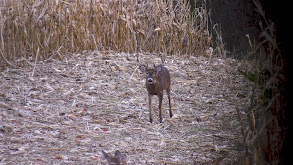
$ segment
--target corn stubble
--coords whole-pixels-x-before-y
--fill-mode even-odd
[[[179,1],[175,4],[161,0],[152,1],[112,0],[87,0],[83,1],[77,0],[68,0],[64,1],[54,0],[33,0],[23,1],[7,0],[0,2],[0,50],[1,64],[7,64],[11,66],[22,64],[26,61],[25,59],[33,60],[46,59],[52,57],[62,59],[65,53],[96,49],[97,50],[108,49],[130,53],[139,52],[178,54],[186,54],[197,55],[201,54],[211,46],[211,36],[208,31],[208,15],[204,4],[198,7],[196,6],[193,12],[190,11],[190,6],[185,1]]]

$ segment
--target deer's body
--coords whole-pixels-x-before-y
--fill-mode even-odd
[[[170,98],[171,78],[169,71],[167,68],[161,65],[157,66],[154,66],[154,68],[148,68],[148,66],[142,65],[141,67],[140,65],[140,70],[145,73],[146,73],[146,86],[148,94],[149,104],[149,108],[150,120],[151,124],[153,120],[152,118],[151,109],[152,96],[155,95],[157,95],[159,100],[159,112],[160,122],[162,122],[162,117],[161,110],[163,95],[163,91],[166,90],[168,95],[169,105],[169,113],[171,118],[172,116],[171,105]]]

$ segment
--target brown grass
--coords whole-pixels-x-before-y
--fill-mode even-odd
[[[262,41],[258,44],[247,35],[251,51],[242,62],[244,63],[249,58],[254,61],[246,72],[241,71],[244,75],[254,83],[251,93],[250,100],[250,106],[242,110],[247,114],[247,118],[245,118],[248,124],[242,124],[243,141],[246,147],[244,155],[241,159],[242,164],[280,164],[280,154],[284,140],[286,127],[284,122],[286,118],[284,114],[284,110],[286,106],[286,103],[284,99],[284,85],[287,80],[284,74],[285,66],[285,62],[277,45],[276,40],[276,30],[273,22],[266,19],[266,15],[260,3],[256,0],[253,0],[254,3],[260,16],[259,23],[262,32],[259,37]],[[239,115],[241,123],[243,121]]]
[[[8,0],[6,1],[1,1],[0,14],[0,53],[1,57],[5,63],[11,66],[24,63],[23,59],[46,59],[50,57],[58,58],[62,59],[65,52],[76,52],[84,50],[98,50],[107,49],[116,50],[122,52],[141,52],[162,53],[183,55],[184,54],[193,54],[200,55],[211,46],[211,37],[208,31],[208,16],[206,8],[198,5],[192,15],[187,2],[179,1],[176,8],[172,6],[172,1],[168,1],[160,0],[156,1],[106,0],[90,0],[82,1],[78,0],[74,1],[68,0],[64,1],[54,0],[37,0],[21,1]]]
[[[218,158],[226,164],[234,162],[243,147],[239,146],[242,142],[237,115],[235,109],[247,106],[250,97],[248,93],[252,87],[251,83],[243,76],[237,72],[238,61],[230,59],[213,58],[210,64],[207,57],[181,57],[168,55],[165,59],[165,64],[168,68],[172,77],[171,98],[172,110],[174,115],[171,119],[168,114],[168,100],[165,92],[162,107],[163,123],[159,123],[158,108],[158,99],[154,96],[152,109],[154,122],[150,124],[148,113],[147,92],[145,88],[145,75],[140,73],[136,59],[136,54],[116,53],[112,51],[90,51],[81,53],[76,53],[62,61],[53,59],[44,61],[38,61],[33,65],[28,65],[19,69],[7,69],[0,73],[0,150],[1,148],[0,159],[2,164],[14,164],[18,161],[22,164],[105,164],[106,162],[102,154],[101,149],[113,155],[115,150],[120,150],[122,154],[126,154],[130,164],[210,164]],[[161,63],[160,55],[140,54],[141,63],[150,62]],[[226,63],[229,68],[229,73],[225,68]]]

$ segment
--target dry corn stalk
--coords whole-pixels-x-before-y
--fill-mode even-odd
[[[34,60],[38,54],[38,59],[43,59],[54,56],[62,59],[62,54],[68,52],[72,52],[95,49],[109,49],[127,52],[146,52],[176,54],[201,54],[211,46],[211,37],[207,30],[208,15],[204,7],[197,8],[191,13],[189,5],[184,1],[179,1],[175,4],[171,1],[166,2],[162,0],[151,1],[111,0],[113,1],[102,0],[74,1],[44,0],[46,1],[36,0],[23,1],[8,0],[0,2],[0,46],[1,58],[13,65],[21,60],[18,59],[24,58]]]

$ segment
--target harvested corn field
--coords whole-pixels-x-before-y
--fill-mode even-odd
[[[162,108],[163,123],[159,123],[157,97],[153,97],[153,123],[149,122],[147,95],[145,87],[145,75],[139,72],[139,63],[162,64],[160,56],[155,54],[135,54],[117,53],[110,51],[91,51],[87,52],[77,53],[66,56],[63,61],[51,59],[30,64],[20,69],[7,69],[1,72],[0,77],[0,156],[1,164],[13,164],[17,161],[21,164],[107,164],[101,152],[103,150],[112,154],[117,150],[126,155],[128,164],[207,164],[223,162],[228,163],[233,162],[243,149],[237,110],[249,103],[249,91],[252,85],[236,70],[240,63],[232,59],[192,57],[164,56],[166,67],[170,70],[172,82],[171,89],[171,99],[173,118],[169,117],[167,96],[165,92]]]

